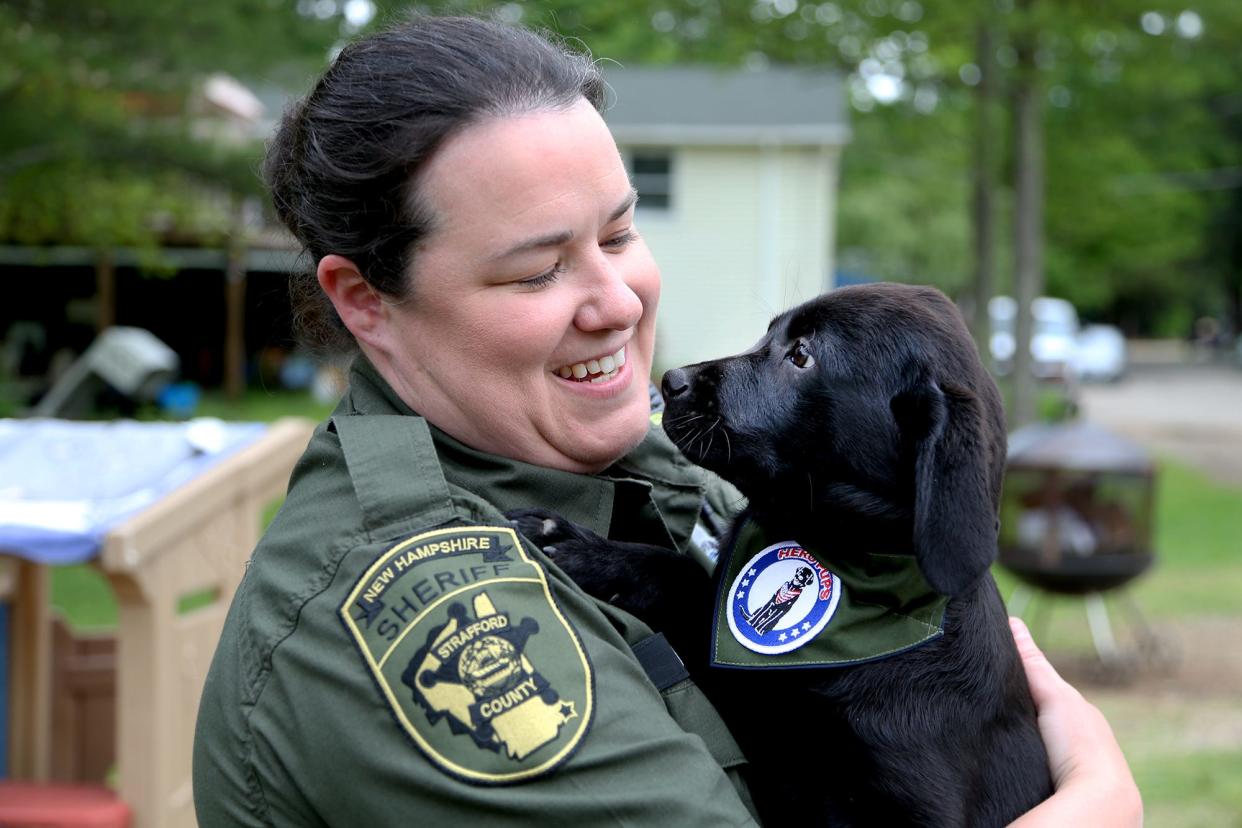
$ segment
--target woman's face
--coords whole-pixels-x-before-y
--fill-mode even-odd
[[[596,111],[583,99],[570,109],[491,119],[472,126],[445,142],[420,174],[418,185],[432,216],[433,229],[414,252],[410,298],[385,308],[385,352],[372,357],[403,399],[436,426],[477,449],[549,467],[588,473],[605,468],[642,440],[649,423],[648,380],[652,364],[655,317],[660,285],[659,271],[634,226],[634,193],[610,133]]]

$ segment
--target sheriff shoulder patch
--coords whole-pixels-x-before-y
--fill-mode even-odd
[[[454,776],[477,784],[504,784],[528,780],[551,771],[569,757],[585,736],[594,715],[594,674],[578,636],[553,599],[542,567],[529,557],[515,531],[507,527],[468,526],[426,532],[401,542],[384,553],[364,572],[339,612],[400,724],[432,762]]]

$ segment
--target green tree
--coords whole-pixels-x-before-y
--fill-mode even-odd
[[[201,239],[226,234],[232,221],[229,195],[259,192],[255,169],[262,150],[258,141],[229,144],[196,136],[192,102],[205,76],[222,71],[248,80],[305,75],[323,60],[342,27],[338,6],[283,0],[219,0],[213,3],[170,3],[159,0],[98,0],[89,4],[66,0],[12,0],[0,6],[0,110],[0,239],[25,244],[72,243],[103,247],[118,245],[153,247],[172,234]]]

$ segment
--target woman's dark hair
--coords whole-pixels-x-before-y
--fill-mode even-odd
[[[522,28],[470,17],[419,17],[347,45],[307,96],[287,110],[267,152],[263,172],[280,219],[301,242],[313,268],[323,256],[334,252],[351,260],[369,284],[389,298],[403,299],[409,292],[407,275],[415,244],[427,234],[435,220],[415,189],[420,167],[448,137],[485,118],[569,107],[583,97],[599,111],[604,101],[604,83],[591,59]],[[290,291],[298,333],[310,343],[328,347],[351,346],[353,342],[312,273],[291,276]]]

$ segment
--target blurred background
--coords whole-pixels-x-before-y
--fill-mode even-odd
[[[1144,792],[1151,826],[1242,826],[1242,440],[1242,5],[1234,0],[835,0],[568,0],[408,4],[363,0],[0,0],[0,417],[55,416],[94,419],[269,421],[291,413],[323,419],[340,393],[345,361],[297,344],[286,291],[287,274],[307,268],[294,241],[276,224],[257,175],[264,144],[289,99],[302,95],[346,40],[412,12],[479,12],[556,33],[600,59],[614,102],[606,115],[641,197],[637,220],[665,274],[657,370],[749,347],[775,312],[828,288],[879,280],[934,284],[958,301],[1007,398],[1014,449],[997,580],[1059,665],[1110,717]],[[116,625],[117,603],[97,571],[84,565],[54,567],[51,598],[72,629],[86,634]],[[19,489],[18,481],[0,479],[0,497]]]

